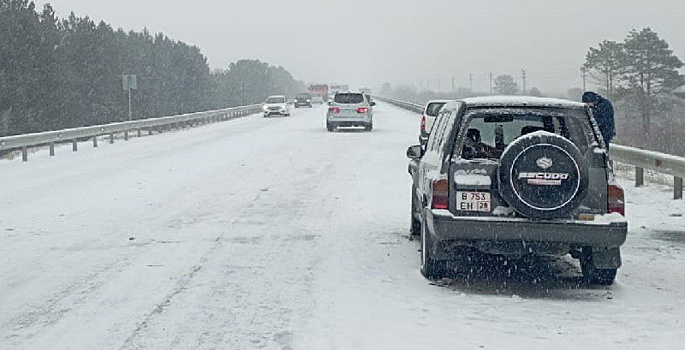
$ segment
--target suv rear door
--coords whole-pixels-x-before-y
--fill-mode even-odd
[[[465,112],[465,119],[456,137],[449,168],[450,186],[450,211],[459,216],[512,215],[513,211],[499,193],[498,173],[500,169],[500,157],[509,144],[523,135],[540,130],[563,136],[577,146],[583,155],[582,161],[587,163],[590,181],[588,194],[582,202],[580,212],[606,213],[606,196],[607,180],[604,156],[592,145],[592,127],[589,121],[589,116],[583,115],[583,111],[546,108],[514,108],[502,115],[509,113],[514,116],[512,120],[492,118],[488,120],[487,113],[499,113],[506,110],[502,108],[494,108],[489,110],[470,109]]]
[[[362,93],[336,93],[333,101],[330,106],[339,108],[339,112],[334,116],[343,118],[354,117],[362,117],[371,112],[370,106]]]

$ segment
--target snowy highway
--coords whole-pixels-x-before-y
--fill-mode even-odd
[[[0,160],[0,349],[515,349],[683,349],[685,340],[685,202],[671,200],[671,189],[654,185],[632,188],[628,173],[623,174],[630,234],[622,250],[623,264],[613,287],[592,287],[582,284],[578,265],[573,259],[535,257],[511,262],[483,256],[469,268],[473,273],[432,284],[419,273],[419,243],[409,239],[410,178],[407,172],[406,147],[417,142],[419,116],[379,102],[373,131],[325,131],[325,107],[294,109],[291,117],[263,118],[259,115],[110,144],[102,142],[97,149],[85,144],[75,153],[63,146],[54,158],[40,150],[25,164],[20,159]]]

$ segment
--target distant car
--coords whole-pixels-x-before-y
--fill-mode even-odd
[[[486,253],[516,258],[531,254],[562,256],[568,254],[579,260],[583,276],[592,284],[611,285],[621,264],[620,248],[627,238],[627,222],[624,217],[624,194],[622,188],[615,182],[606,150],[599,141],[601,136],[589,109],[582,103],[553,99],[494,96],[447,102],[443,107],[430,135],[426,149],[418,145],[408,148],[409,172],[412,176],[411,233],[421,237],[421,271],[428,279],[438,279],[463,262],[465,247]]]
[[[439,113],[441,108],[450,100],[432,100],[427,103],[425,107],[423,112],[420,127],[419,143],[424,146],[427,141],[433,125],[435,120]]]
[[[294,104],[295,108],[301,107],[302,106],[306,106],[312,108],[312,95],[309,93],[300,93],[296,95],[296,96]]]
[[[272,115],[279,115],[290,116],[290,106],[285,96],[281,95],[275,95],[267,98],[263,106],[264,118]]]
[[[373,107],[375,103],[368,100],[368,97],[362,93],[352,93],[346,92],[344,93],[337,93],[329,104],[326,121],[328,131],[333,131],[339,127],[351,127],[355,126],[364,127],[366,131],[371,131],[373,127]]]
[[[322,96],[318,95],[314,95],[312,98],[312,103],[315,104],[323,104],[324,102]]]

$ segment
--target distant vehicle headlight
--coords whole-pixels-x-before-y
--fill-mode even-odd
[[[265,105],[261,108],[265,111],[267,111],[268,110],[268,106],[266,105]]]

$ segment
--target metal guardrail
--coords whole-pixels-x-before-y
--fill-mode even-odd
[[[51,157],[55,154],[54,148],[56,143],[72,142],[72,151],[78,151],[78,141],[92,138],[93,146],[97,148],[97,137],[104,135],[109,135],[109,142],[114,144],[114,135],[118,133],[124,133],[124,139],[128,141],[129,131],[137,131],[139,137],[144,129],[150,134],[154,131],[161,131],[233,119],[261,112],[261,104],[245,106],[171,116],[130,121],[52,131],[3,137],[0,137],[0,151],[22,149],[22,161],[28,161],[28,148],[38,146],[49,145]]]
[[[614,161],[634,166],[636,170],[635,185],[638,187],[644,185],[644,169],[648,169],[660,173],[670,175],[674,177],[674,199],[683,199],[683,178],[685,178],[685,158],[663,153],[614,144],[610,145],[610,158]],[[424,108],[422,105],[412,103],[383,97],[373,96],[378,100],[418,113],[422,113]]]

